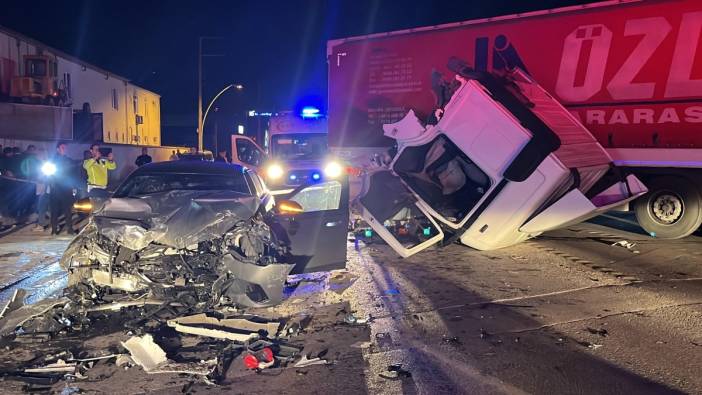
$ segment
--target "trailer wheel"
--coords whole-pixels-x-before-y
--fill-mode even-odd
[[[646,184],[650,192],[635,201],[635,211],[638,222],[647,232],[653,236],[664,239],[676,239],[686,237],[698,229],[702,223],[702,194],[692,181],[684,178],[664,177],[653,179]]]

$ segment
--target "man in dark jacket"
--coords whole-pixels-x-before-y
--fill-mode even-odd
[[[140,167],[144,165],[152,162],[152,157],[148,155],[148,150],[145,146],[142,149],[142,155],[138,156],[135,162],[136,166]]]
[[[74,184],[73,175],[75,164],[71,159],[66,156],[66,145],[63,143],[58,143],[56,147],[56,153],[50,162],[54,165],[53,174],[48,176],[50,192],[50,207],[52,235],[57,235],[59,232],[58,224],[60,215],[64,215],[65,219],[65,229],[68,234],[74,234],[77,232],[73,229],[72,216],[72,206],[74,202],[73,192]],[[52,172],[48,170],[47,175]]]

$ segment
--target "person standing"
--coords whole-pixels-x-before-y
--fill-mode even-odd
[[[37,197],[37,207],[36,211],[37,217],[37,221],[34,230],[37,231],[45,231],[49,223],[47,216],[47,212],[49,211],[49,202],[50,198],[49,193],[49,189],[47,183],[46,176],[37,170],[35,179],[36,185],[35,193]],[[45,148],[40,148],[38,151],[37,158],[40,164],[47,161],[47,154]]]
[[[152,157],[148,155],[148,150],[145,146],[142,149],[142,155],[138,156],[135,162],[136,166],[139,167],[149,163],[152,163]]]
[[[49,200],[51,223],[51,235],[58,235],[59,229],[58,225],[60,216],[64,214],[65,220],[65,229],[68,234],[75,234],[72,221],[73,187],[72,173],[74,164],[73,161],[66,156],[66,144],[59,142],[56,146],[56,153],[52,159],[51,163],[55,166],[55,173],[49,176],[49,181],[50,195]]]
[[[217,162],[219,162],[230,163],[230,162],[227,157],[227,151],[225,150],[223,150],[218,152],[218,156],[216,157],[214,161]]]
[[[14,174],[12,172],[12,161],[13,151],[11,147],[5,147],[3,150],[3,155],[0,161],[0,174],[10,177],[14,177]]]
[[[106,159],[102,157],[98,144],[92,144],[90,150],[92,158],[88,159],[83,162],[83,167],[87,173],[87,188],[88,196],[93,197],[100,197],[104,198],[109,197],[109,193],[107,192],[108,176],[108,170],[116,170],[116,164],[113,158],[113,153],[111,152],[108,154]]]
[[[20,162],[20,171],[22,178],[34,180],[38,176],[39,168],[40,164],[37,155],[36,147],[33,145],[28,145],[27,149],[22,156]]]

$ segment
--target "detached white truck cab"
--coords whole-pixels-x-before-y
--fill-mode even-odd
[[[457,82],[444,88],[453,91],[446,104],[435,112],[434,122],[424,125],[411,110],[399,122],[383,125],[384,134],[397,142],[397,151],[388,165],[368,172],[356,205],[362,217],[401,256],[406,257],[437,243],[449,243],[459,239],[462,244],[481,250],[488,250],[509,246],[547,231],[585,220],[634,199],[648,191],[634,175],[622,173],[613,165],[611,157],[579,121],[520,69],[500,75],[486,72],[476,72],[454,57],[448,67],[457,74]]]

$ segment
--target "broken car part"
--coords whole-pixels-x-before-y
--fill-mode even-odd
[[[217,364],[217,359],[212,359],[198,363],[176,363],[168,359],[165,352],[159,345],[155,343],[151,334],[147,334],[140,337],[133,337],[122,343],[123,347],[128,350],[133,361],[140,366],[148,373],[181,373],[206,376],[212,373]]]
[[[263,323],[259,323],[244,319],[239,318],[219,319],[214,317],[210,317],[205,314],[200,314],[191,316],[176,318],[167,322],[168,326],[172,327],[178,332],[229,340],[240,342],[246,342],[257,338],[260,336],[259,332],[263,332],[271,337],[275,337],[278,328],[280,323],[275,322]]]

